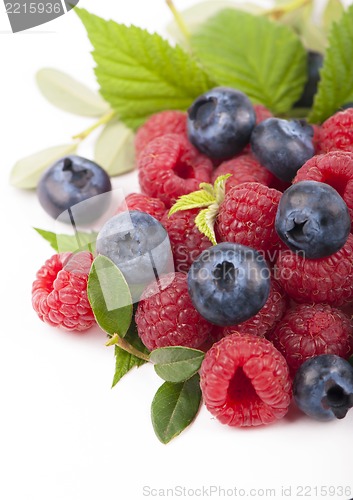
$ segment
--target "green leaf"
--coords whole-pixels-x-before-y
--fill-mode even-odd
[[[133,368],[139,367],[147,362],[129,353],[120,347],[115,345],[115,372],[113,380],[112,387],[114,387],[121,379],[121,378]],[[132,321],[127,333],[126,332],[125,338],[131,345],[143,353],[148,354],[149,352],[143,344],[138,336],[137,329],[135,321]]]
[[[215,195],[211,193],[209,187],[210,185],[206,183],[206,187],[202,189],[189,194],[180,196],[172,207],[169,212],[169,216],[178,211],[183,210],[187,210],[197,208],[207,207],[215,201]]]
[[[123,275],[119,269],[111,260],[104,256],[98,255],[94,261],[88,279],[88,297],[96,320],[100,327],[110,335],[117,333],[120,337],[124,337],[131,323],[133,309],[131,296],[129,288]]]
[[[111,176],[120,175],[129,172],[134,169],[135,163],[134,132],[121,122],[114,120],[105,126],[96,142],[95,151],[95,161],[105,169]]]
[[[323,27],[326,32],[329,32],[332,26],[332,23],[339,21],[344,12],[344,7],[341,0],[328,0],[323,15]]]
[[[329,46],[326,52],[323,66],[320,73],[321,78],[312,111],[307,119],[312,123],[320,123],[333,114],[344,104],[353,100],[353,7],[352,4],[342,16],[339,22],[333,24],[329,37]]]
[[[219,12],[227,8],[232,8],[256,14],[262,14],[266,9],[254,3],[232,0],[207,0],[198,3],[180,12],[182,18],[190,33],[195,33],[205,21]],[[172,37],[179,43],[184,44],[185,39],[174,19],[167,25],[167,30]]]
[[[103,115],[109,111],[109,105],[104,101],[100,95],[94,92],[84,85],[65,73],[52,68],[43,68],[37,72],[36,77],[37,84],[44,97],[53,105],[65,111],[82,116],[90,116],[95,117]]]
[[[192,47],[196,52],[207,71],[212,74],[219,84],[234,87],[246,93],[254,102],[263,104],[276,113],[286,112],[300,96],[306,80],[306,52],[299,39],[290,28],[271,21],[265,18],[230,9],[226,9],[207,21],[192,38]]]
[[[34,228],[36,232],[44,238],[51,246],[56,252],[77,252],[85,250],[95,253],[95,245],[97,237],[97,233],[91,232],[92,233],[77,232],[75,235],[59,234],[37,228]]]
[[[182,382],[192,377],[200,368],[202,361],[204,358],[204,352],[194,349],[178,346],[176,347],[170,347],[160,348],[153,351],[150,356],[150,361],[155,363],[154,368],[157,374],[166,381],[173,382]]]
[[[165,444],[181,433],[195,418],[200,406],[201,400],[201,392],[199,380],[199,375],[195,374],[192,378],[184,382],[175,384],[170,382],[165,382],[158,390],[153,400],[151,410],[152,423],[156,434],[159,440]]]
[[[210,207],[200,211],[198,215],[196,216],[195,220],[195,224],[201,233],[205,235],[209,239],[213,245],[217,244],[214,228],[215,221],[218,213],[219,208],[218,204],[214,203]]]
[[[46,149],[24,158],[18,161],[12,169],[10,176],[10,183],[17,188],[28,189],[35,189],[41,176],[44,171],[57,161],[62,158],[73,153],[77,148],[77,143],[72,143],[70,144],[56,146]]]
[[[112,21],[108,21],[89,13],[86,9],[74,9],[85,26],[90,40],[94,48],[93,56],[97,66],[95,70],[103,97],[108,101],[124,123],[134,130],[152,114],[167,109],[176,109],[185,110],[192,103],[195,98],[215,85],[207,75],[189,55],[179,47],[173,47],[157,34],[151,34],[146,31],[134,26],[126,26]]]

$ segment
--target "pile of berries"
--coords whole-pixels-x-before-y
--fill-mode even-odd
[[[116,215],[102,227],[97,240],[97,252],[112,260],[123,273],[129,285],[140,290],[135,318],[140,339],[149,350],[169,346],[182,346],[205,350],[205,355],[200,372],[203,398],[207,409],[223,423],[235,426],[253,426],[270,423],[286,415],[293,395],[298,407],[312,417],[323,420],[344,417],[353,404],[353,367],[346,361],[353,353],[353,323],[347,312],[353,302],[353,237],[351,233],[353,210],[353,108],[339,111],[318,128],[302,120],[286,120],[274,117],[264,106],[254,105],[240,90],[218,87],[197,98],[187,112],[165,111],[152,116],[139,130],[136,136],[137,167],[141,192],[127,195],[125,207],[117,207]],[[38,273],[33,286],[33,305],[40,318],[50,324],[83,331],[95,323],[87,298],[87,281],[92,255],[82,252],[74,255],[60,254],[48,260]],[[58,167],[74,172],[75,158],[63,162]],[[43,178],[40,189],[43,198],[48,176]],[[213,233],[217,244],[211,243]]]

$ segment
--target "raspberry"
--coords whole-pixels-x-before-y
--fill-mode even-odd
[[[180,211],[172,214],[169,218],[167,214],[161,221],[167,231],[171,245],[174,259],[175,271],[187,273],[192,263],[204,250],[212,245],[209,239],[199,231],[195,224],[195,219],[199,211],[197,208],[192,210]]]
[[[351,301],[353,297],[353,236],[350,234],[345,244],[339,251],[328,257],[317,259],[306,259],[295,253],[289,250],[280,252],[276,264],[275,275],[286,293],[297,302],[327,303],[331,305],[338,306]]]
[[[46,261],[44,265],[37,273],[37,278],[34,282],[32,288],[32,304],[40,319],[46,323],[53,326],[62,327],[67,330],[74,331],[83,331],[88,329],[95,323],[95,319],[87,297],[87,281],[93,257],[89,252],[82,252],[75,254],[69,253],[64,253],[56,254]]]
[[[170,273],[162,276],[159,281],[149,285],[142,294],[135,317],[138,333],[145,346],[150,350],[162,347],[178,345],[188,347],[197,348],[205,342],[213,326],[204,319],[195,309],[188,294],[187,275],[182,273]]]
[[[289,366],[292,375],[294,375],[299,367],[307,360],[315,356],[323,354],[334,354],[347,359],[351,350],[352,328],[349,318],[342,312],[326,304],[302,304],[294,307],[287,312],[284,317],[273,331],[267,337],[284,356]]]
[[[136,156],[138,157],[143,150],[150,142],[156,138],[170,133],[183,135],[185,138],[187,135],[187,115],[183,112],[170,110],[172,111],[163,111],[153,115],[138,129],[135,140],[135,144]]]
[[[315,156],[306,162],[298,171],[296,176],[292,182],[295,183],[304,180],[313,180],[326,183],[333,187],[340,195],[346,203],[348,207],[351,219],[353,222],[353,153],[340,151],[335,151],[326,154]]]
[[[198,189],[201,182],[210,182],[211,174],[213,168],[210,159],[199,153],[188,141],[188,140],[180,135],[172,134],[168,134],[161,137],[154,139],[144,150],[140,156],[139,161],[139,178],[141,189],[144,193],[152,197],[156,197],[162,200],[168,208],[182,195],[187,194]]]
[[[271,260],[278,249],[283,246],[275,230],[274,223],[278,205],[281,195],[279,191],[267,187],[258,183],[244,183],[231,189],[226,195],[223,203],[221,204],[217,220],[217,233],[222,241],[238,243],[251,247],[261,252],[266,252],[265,257]]]
[[[265,304],[262,308],[256,315],[244,322],[237,325],[226,327],[223,331],[224,336],[227,336],[237,332],[243,334],[250,334],[259,337],[263,337],[266,333],[270,332],[283,316],[286,310],[288,301],[286,295],[276,281],[272,280],[271,283],[271,287],[269,296]]]
[[[201,387],[206,407],[221,423],[233,426],[255,426],[263,424],[268,424],[283,417],[287,413],[291,398],[291,381],[286,361],[276,348],[267,340],[263,338],[233,334],[219,341],[207,352],[201,367]]]
[[[224,162],[223,162],[214,170],[212,178],[213,182],[217,179],[218,176],[226,174],[233,174],[226,182],[226,193],[233,187],[242,183],[249,182],[255,182],[269,186],[274,180],[274,176],[266,169],[250,154],[242,154],[232,159]]]
[[[353,109],[350,108],[343,111],[339,111],[325,121],[321,127],[320,136],[320,148],[321,152],[328,152],[338,150],[348,151],[353,153]]]
[[[125,199],[125,203],[119,206],[116,212],[118,214],[125,211],[125,209],[131,211],[135,210],[147,213],[155,218],[160,221],[166,212],[166,208],[163,202],[157,198],[153,198],[143,194],[139,193],[130,193]]]
[[[260,104],[256,104],[253,106],[254,108],[255,113],[256,117],[256,125],[269,118],[273,117],[273,114],[264,106]]]

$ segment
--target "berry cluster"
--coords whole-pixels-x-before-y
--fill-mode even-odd
[[[353,404],[353,367],[346,361],[353,351],[352,319],[344,312],[353,302],[353,237],[350,232],[353,215],[353,109],[339,111],[320,127],[309,125],[306,121],[275,118],[264,106],[254,106],[243,92],[225,87],[217,87],[198,97],[186,112],[166,111],[152,116],[139,130],[136,137],[137,168],[141,192],[130,194],[114,216],[102,227],[97,240],[97,252],[111,259],[119,268],[130,286],[141,287],[135,317],[139,338],[149,350],[173,345],[206,350],[200,373],[203,397],[208,410],[223,423],[235,426],[252,426],[269,423],[286,416],[293,393],[298,406],[307,414],[319,419],[342,418]],[[39,272],[33,287],[33,305],[40,318],[50,324],[83,331],[95,322],[87,297],[87,281],[92,255],[82,251],[77,255],[61,254],[52,257]],[[68,163],[63,162],[55,170],[68,170]],[[174,261],[174,272],[170,273],[171,257]]]

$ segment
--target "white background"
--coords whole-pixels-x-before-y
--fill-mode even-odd
[[[8,179],[11,167],[17,159],[49,146],[69,142],[70,136],[87,127],[92,122],[57,110],[42,98],[35,86],[34,75],[40,67],[51,66],[64,70],[96,89],[89,43],[78,17],[72,12],[44,26],[15,35],[10,32],[7,18],[0,6],[0,50],[1,58],[0,91],[0,152],[1,254],[0,287],[1,335],[0,358],[0,498],[6,500],[138,500],[143,497],[143,487],[171,488],[177,485],[193,488],[214,485],[223,488],[276,488],[277,495],[271,497],[260,490],[256,498],[281,498],[281,485],[293,487],[289,498],[301,498],[296,486],[353,486],[352,461],[353,410],[345,420],[322,424],[312,421],[294,410],[278,424],[259,429],[241,430],[222,426],[203,408],[194,424],[182,435],[167,446],[162,445],[154,435],[149,415],[151,399],[161,382],[150,366],[131,372],[113,391],[110,387],[114,369],[113,348],[104,347],[105,335],[95,328],[83,335],[68,333],[48,327],[37,318],[31,307],[31,284],[37,270],[54,252],[33,230],[32,226],[53,230],[53,221],[42,211],[33,192],[22,192],[9,186]],[[162,32],[170,14],[163,0],[81,0],[80,5],[104,17]],[[123,186],[127,192],[137,189],[135,175],[114,180],[115,187]],[[81,150],[82,154],[91,155],[93,142],[89,140]],[[184,8],[193,2],[186,0],[176,0],[178,7]],[[318,498],[324,495],[313,491],[306,498]],[[349,498],[335,494],[331,498]],[[222,498],[222,492],[212,498]]]

